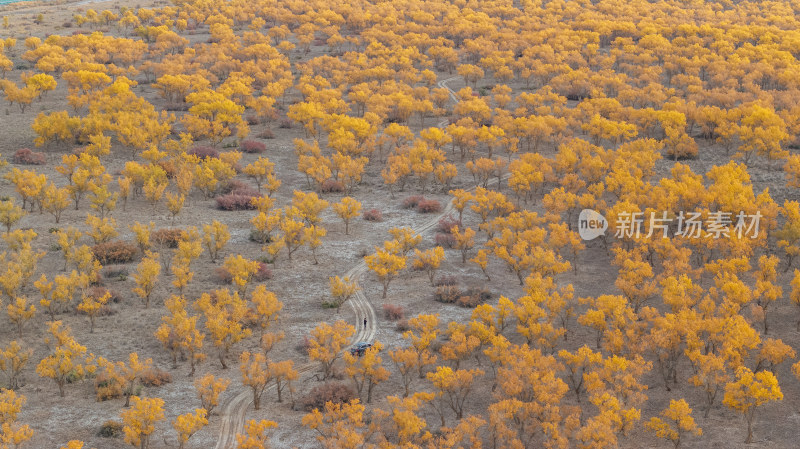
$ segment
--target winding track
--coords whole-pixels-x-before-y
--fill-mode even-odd
[[[215,449],[233,449],[237,446],[236,435],[245,426],[245,414],[251,403],[251,390],[247,389],[243,390],[226,403],[220,412],[221,422],[219,435]],[[348,302],[355,313],[358,330],[351,340],[351,345],[357,342],[374,340],[377,332],[377,316],[374,308],[360,288]],[[455,208],[451,200],[440,214],[435,216],[428,221],[415,228],[414,232],[420,234],[436,226],[441,218],[447,215]],[[357,283],[362,275],[368,270],[366,264],[363,260],[344,275]],[[448,89],[451,97],[455,102],[459,101],[455,92],[445,84],[459,78],[452,77],[436,83],[440,87]],[[298,374],[302,376],[316,369],[319,365],[315,363],[308,363],[297,368]],[[438,128],[446,126],[447,119],[437,123]],[[360,325],[366,317],[368,324],[366,328]],[[275,386],[270,386],[268,390],[272,390]]]

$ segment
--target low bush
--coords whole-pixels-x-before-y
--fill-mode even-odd
[[[267,263],[263,261],[259,261],[259,269],[254,276],[254,280],[257,282],[264,282],[268,280],[272,279],[273,275],[272,272]]]
[[[170,248],[172,249],[177,248],[183,232],[181,229],[169,228],[162,228],[152,232],[150,240],[155,245],[165,248]]]
[[[227,285],[232,283],[233,278],[229,271],[224,267],[216,267],[214,270],[214,278],[218,283]]]
[[[436,245],[451,249],[455,247],[456,242],[455,238],[452,234],[444,233],[436,233],[434,238]]]
[[[292,124],[291,120],[286,119],[282,119],[279,123],[279,128],[284,129],[290,129],[292,128]]]
[[[221,210],[230,211],[255,210],[256,208],[252,200],[259,197],[260,195],[256,193],[255,195],[244,193],[238,191],[236,192],[216,197],[217,208]]]
[[[384,315],[386,319],[393,321],[401,320],[404,316],[404,309],[402,306],[390,304],[384,304],[383,309]]]
[[[401,208],[405,209],[409,209],[416,208],[420,202],[425,200],[422,195],[414,195],[405,198],[402,202]]]
[[[479,304],[490,300],[492,297],[491,293],[487,289],[480,287],[471,287],[464,292],[464,295],[475,297],[479,300]]]
[[[129,263],[133,261],[138,251],[137,245],[120,241],[113,241],[111,242],[101,243],[93,246],[92,251],[96,259],[103,265],[110,264],[120,264]]]
[[[439,286],[453,286],[457,285],[457,280],[454,276],[450,275],[440,275],[439,277],[435,278],[434,282],[434,286],[438,287]]]
[[[255,229],[251,229],[249,236],[249,240],[258,243],[263,244],[270,243],[272,240],[270,234],[266,232]]]
[[[154,367],[143,372],[140,378],[142,384],[146,387],[155,387],[171,383],[172,379],[171,374],[167,372]]]
[[[121,301],[121,297],[118,291],[99,286],[96,286],[91,289],[89,293],[90,296],[97,298],[104,296],[107,292],[111,294],[108,300],[108,303],[118,303]]]
[[[461,293],[457,286],[449,285],[444,285],[436,288],[436,290],[434,293],[434,300],[438,302],[450,304],[455,303],[461,295]]]
[[[46,165],[46,157],[44,153],[39,152],[35,152],[27,148],[23,148],[16,151],[12,157],[12,161],[17,164],[32,165]]]
[[[104,422],[100,428],[97,435],[101,437],[110,438],[116,438],[123,435],[123,431],[124,425],[120,422],[112,420],[107,420],[109,421]]]
[[[478,305],[484,301],[480,301],[480,297],[478,296],[463,295],[459,297],[456,301],[456,305],[466,308],[474,308]]]
[[[380,210],[376,209],[372,208],[374,209],[365,210],[363,213],[363,219],[367,221],[371,221],[378,222],[382,221],[382,214]]]
[[[446,216],[441,218],[438,223],[438,229],[443,233],[448,234],[452,234],[453,228],[457,226],[460,229],[462,225],[461,221],[451,215]]]
[[[424,199],[419,201],[416,207],[417,212],[422,213],[436,213],[441,211],[442,209],[441,203],[437,200],[428,200]]]
[[[276,137],[275,136],[272,130],[267,128],[260,132],[257,136],[262,139],[273,139]]]
[[[339,193],[344,192],[345,188],[344,189],[344,184],[340,181],[333,179],[328,179],[323,182],[320,187],[320,193]]]
[[[296,350],[300,353],[305,356],[307,356],[311,345],[309,338],[306,336],[304,336],[302,341],[299,342],[295,347]]]
[[[95,386],[96,400],[100,402],[117,398],[122,396],[122,387],[113,377],[109,377],[105,372],[101,372],[95,379]]]
[[[264,143],[252,140],[246,140],[241,142],[240,149],[242,152],[249,153],[254,154],[252,153],[258,154],[262,153],[266,151],[266,146]]]
[[[164,104],[163,108],[168,111],[188,111],[190,105],[189,103],[181,102],[169,102]]]
[[[316,409],[323,409],[326,403],[330,402],[334,404],[340,404],[348,402],[356,397],[355,392],[352,387],[346,384],[337,382],[326,382],[325,384],[316,386],[307,394],[301,400],[304,410],[309,411]]]
[[[397,322],[395,329],[399,332],[404,332],[410,329],[410,326],[407,319],[402,319]]]
[[[126,280],[129,275],[129,271],[126,267],[122,266],[107,266],[102,269],[101,274],[103,278],[109,279]]]
[[[201,159],[214,158],[219,158],[219,152],[215,148],[208,146],[202,145],[198,145],[191,148],[188,152],[188,154],[196,156]]]
[[[217,191],[218,194],[223,195],[233,193],[239,191],[255,191],[249,184],[241,180],[237,179],[231,179],[226,182],[219,187]]]

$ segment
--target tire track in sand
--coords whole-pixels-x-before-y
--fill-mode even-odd
[[[219,435],[215,449],[233,449],[237,447],[236,436],[244,427],[246,413],[252,402],[251,398],[252,392],[248,389],[244,389],[225,404],[220,413],[221,421]],[[348,303],[356,315],[357,331],[351,340],[347,350],[353,343],[364,341],[373,341],[377,332],[377,316],[374,308],[360,287]],[[413,229],[415,233],[421,234],[436,226],[440,220],[454,210],[452,199],[442,212],[421,225]],[[364,259],[343,275],[358,284],[362,275],[367,272],[367,267]],[[318,363],[308,363],[296,368],[301,378],[318,367]],[[436,83],[440,87],[448,89],[451,97],[455,102],[459,101],[453,90],[445,84],[459,78],[452,77]],[[444,120],[438,123],[438,127],[445,127],[448,121]],[[367,323],[366,328],[361,325],[366,317]],[[271,391],[275,388],[272,384],[267,390]]]

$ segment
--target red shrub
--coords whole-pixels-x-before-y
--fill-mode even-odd
[[[457,286],[443,286],[438,286],[434,294],[434,300],[438,302],[447,303],[454,303],[460,298],[461,294]]]
[[[404,316],[404,310],[402,306],[390,304],[384,304],[383,309],[385,318],[392,321],[402,320]]]
[[[128,263],[134,260],[138,250],[136,246],[132,244],[120,241],[115,241],[111,242],[101,243],[92,247],[92,251],[96,259],[103,265],[110,264],[115,264]]]
[[[422,213],[433,213],[440,212],[442,209],[441,203],[437,200],[429,200],[423,199],[418,202],[416,208],[417,212]]]
[[[230,211],[249,210],[253,210],[256,208],[252,200],[260,196],[259,194],[250,194],[246,192],[242,193],[238,191],[225,195],[216,197],[216,201],[218,209]]]
[[[380,210],[376,209],[372,208],[374,209],[365,210],[363,214],[363,219],[367,221],[373,221],[378,222],[382,221],[382,214]]]
[[[404,199],[401,206],[403,209],[407,209],[416,208],[420,202],[425,200],[423,196],[419,195],[414,195],[408,197]]]
[[[217,281],[221,284],[231,284],[233,279],[233,278],[229,272],[225,267],[216,267],[214,270],[214,276]]]
[[[267,280],[272,279],[272,273],[270,269],[267,264],[263,262],[259,262],[259,269],[254,276],[254,280],[258,282],[263,282]]]
[[[256,153],[260,154],[266,151],[266,146],[264,143],[251,140],[244,140],[240,146],[240,150],[246,153]]]
[[[157,368],[150,368],[142,373],[140,378],[142,383],[145,387],[160,386],[171,382],[172,380],[171,374],[165,371],[161,370]]]
[[[150,240],[154,245],[157,245],[163,248],[177,248],[183,231],[181,229],[167,228],[162,228],[152,232]]]
[[[265,129],[257,135],[259,136],[257,137],[264,139],[274,139],[275,137],[273,131],[269,129]]]
[[[398,321],[395,329],[399,332],[404,332],[410,329],[410,326],[407,319],[403,319],[399,321]]]
[[[197,156],[201,159],[212,158],[218,158],[219,154],[217,150],[209,146],[199,145],[195,146],[189,150],[188,154]]]
[[[222,195],[232,193],[239,191],[238,193],[242,193],[241,191],[245,191],[247,190],[251,191],[255,191],[249,184],[241,180],[237,179],[231,179],[226,182],[219,188],[218,193]]]
[[[17,164],[32,165],[42,165],[46,164],[46,158],[44,153],[39,152],[35,152],[27,148],[23,148],[16,151],[12,157],[12,161]]]
[[[462,224],[461,221],[451,215],[447,215],[439,220],[438,225],[438,229],[442,232],[448,234],[452,233],[453,228],[457,226],[461,228]]]
[[[344,192],[344,184],[337,180],[333,179],[329,179],[324,181],[320,187],[321,193],[339,193]]]
[[[311,345],[310,341],[308,337],[309,336],[304,336],[302,341],[299,342],[295,347],[296,350],[302,354],[302,355],[307,356]]]
[[[455,245],[455,238],[452,234],[440,233],[436,233],[435,236],[435,241],[436,245],[448,248],[453,248]]]
[[[314,387],[302,400],[303,407],[306,411],[310,411],[314,409],[323,409],[327,402],[331,402],[335,404],[339,404],[348,402],[356,397],[353,388],[346,384],[335,382],[326,382],[328,383]]]

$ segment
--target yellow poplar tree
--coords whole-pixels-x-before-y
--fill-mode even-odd
[[[77,309],[89,315],[90,320],[90,333],[93,333],[95,322],[95,318],[99,312],[106,304],[112,295],[107,289],[103,295],[96,295],[92,294],[84,296]]]
[[[661,417],[653,417],[646,424],[647,428],[655,432],[657,437],[671,441],[676,449],[680,449],[683,436],[689,433],[693,433],[698,436],[702,435],[702,429],[698,427],[691,415],[692,410],[683,398],[678,400],[670,400],[670,406],[660,413]]]
[[[23,327],[25,323],[34,317],[36,310],[35,306],[32,304],[28,304],[28,301],[26,297],[22,296],[23,297],[16,297],[14,301],[6,307],[7,309],[10,321],[17,326],[18,335],[22,337]]]
[[[206,319],[206,326],[212,338],[213,343],[218,349],[218,357],[222,367],[227,368],[225,360],[233,345],[251,335],[251,330],[244,327],[244,323],[248,310],[246,301],[240,298],[237,292],[232,293],[227,290],[215,290],[212,295],[206,292],[196,301],[196,307],[204,312]]]
[[[29,359],[33,352],[32,348],[26,350],[15,340],[9,343],[6,347],[0,349],[0,371],[3,371],[8,379],[8,384],[9,388],[14,389],[18,388],[19,384],[18,380],[22,369],[26,366]]]
[[[376,252],[365,257],[365,262],[368,268],[374,272],[382,282],[383,288],[382,298],[386,298],[389,285],[391,281],[406,265],[407,258],[404,256],[388,249],[376,248]]]
[[[224,248],[230,238],[227,225],[226,225],[215,220],[210,224],[203,224],[203,243],[207,250],[212,261],[215,262],[218,256],[220,250]]]
[[[443,403],[455,412],[457,419],[462,419],[466,401],[472,391],[476,378],[484,374],[482,370],[478,369],[466,370],[462,369],[454,370],[449,367],[438,366],[436,371],[427,373],[427,377],[431,382],[436,390],[436,397],[440,403]],[[445,427],[445,418],[444,411],[440,406],[436,407],[440,414],[442,427]]]
[[[158,282],[159,275],[161,270],[161,266],[158,260],[159,254],[147,251],[145,256],[137,267],[137,272],[133,276],[137,286],[133,290],[137,295],[145,301],[145,308],[149,308],[150,298]]]
[[[190,437],[200,430],[208,424],[207,413],[205,409],[199,408],[201,409],[195,409],[194,413],[187,413],[177,416],[172,425],[178,434],[179,449],[184,449]]]
[[[361,203],[350,197],[345,197],[338,203],[334,203],[332,207],[334,211],[345,223],[345,231],[346,235],[349,235],[349,225],[351,220],[359,215],[361,208]]]
[[[268,447],[269,436],[268,431],[273,428],[277,428],[277,423],[273,421],[261,420],[262,421],[249,420],[245,426],[245,434],[236,434],[237,446],[240,449],[267,449]]]
[[[272,379],[267,366],[267,359],[265,355],[259,352],[251,354],[248,350],[240,354],[240,369],[242,377],[242,383],[251,388],[253,395],[253,402],[255,410],[260,410],[261,396]]]
[[[258,272],[260,265],[258,261],[248,260],[238,254],[236,255],[230,255],[224,259],[223,268],[231,278],[232,282],[237,288],[240,295],[244,296],[246,293],[247,287],[254,275]]]
[[[736,375],[736,381],[726,384],[723,404],[743,414],[747,423],[747,436],[744,443],[748,444],[752,442],[752,426],[757,408],[771,401],[779,401],[783,399],[783,395],[779,387],[777,379],[771,371],[762,371],[754,373],[745,367],[738,367]]]
[[[382,366],[382,359],[378,354],[384,348],[380,342],[375,342],[372,346],[366,350],[362,356],[358,356],[347,353],[343,354],[346,365],[346,373],[353,379],[357,390],[360,396],[366,386],[367,391],[367,396],[366,403],[370,403],[374,387],[378,384],[388,379],[390,374],[388,370]]]
[[[96,368],[93,364],[93,355],[86,355],[86,348],[75,341],[70,334],[69,328],[62,329],[62,321],[48,322],[48,329],[56,343],[51,353],[41,360],[35,370],[40,376],[53,379],[58,386],[60,396],[64,398],[64,388],[68,378],[82,378],[88,374],[93,373]],[[50,336],[45,341],[50,342]]]
[[[316,431],[318,440],[324,447],[347,448],[360,448],[365,442],[365,431],[367,426],[363,418],[365,408],[357,398],[345,403],[326,402],[324,410],[314,409],[302,418],[302,425]]]
[[[206,375],[194,381],[194,384],[198,398],[200,399],[203,408],[210,415],[212,411],[218,404],[220,394],[226,390],[230,383],[230,380],[225,378],[217,378],[212,374],[206,374]]]
[[[432,352],[431,344],[436,340],[438,334],[439,318],[437,314],[432,315],[419,315],[408,320],[410,329],[403,333],[403,337],[411,343],[411,348],[414,352],[417,359],[416,366],[419,378],[424,378],[426,367],[435,364],[437,357]]]
[[[340,320],[335,322],[333,326],[326,323],[321,323],[311,331],[309,340],[310,344],[308,352],[310,359],[316,361],[320,362],[323,373],[323,380],[331,376],[333,365],[344,347],[355,332],[355,328],[344,321]]]
[[[329,277],[329,282],[332,301],[325,303],[336,309],[338,313],[341,306],[360,289],[356,281],[351,281],[349,277],[340,278],[339,276]]]
[[[133,395],[131,407],[122,411],[121,415],[124,425],[123,429],[125,442],[134,446],[138,446],[142,449],[149,449],[150,445],[150,438],[155,430],[156,424],[164,419],[164,401],[159,398],[141,398]]]
[[[446,259],[444,250],[440,245],[424,251],[415,250],[415,257],[412,263],[412,267],[416,270],[426,271],[431,285],[434,286],[434,280],[435,274],[442,262]]]

